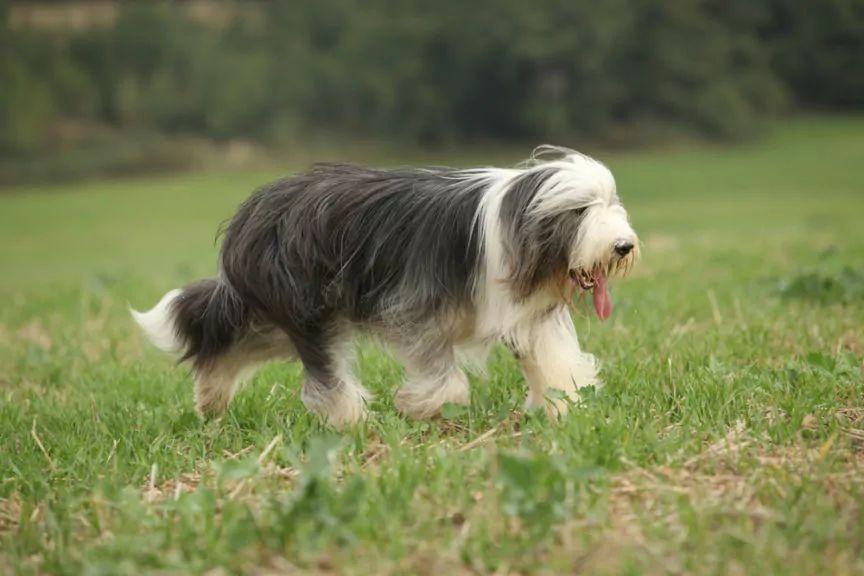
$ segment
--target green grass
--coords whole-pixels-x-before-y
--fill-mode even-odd
[[[215,174],[5,191],[0,202],[0,571],[31,573],[206,572],[218,566],[229,572],[460,573],[862,573],[864,562],[864,117],[832,117],[791,121],[762,142],[732,149],[708,147],[606,156],[643,242],[643,259],[632,278],[613,287],[617,310],[608,324],[578,317],[582,345],[602,359],[605,387],[559,423],[520,412],[525,388],[515,360],[496,350],[486,378],[472,378],[473,404],[428,424],[404,421],[394,410],[390,392],[400,383],[400,367],[374,346],[362,346],[359,372],[377,397],[370,422],[342,436],[327,430],[305,412],[297,395],[301,373],[294,365],[272,365],[241,392],[222,421],[202,423],[194,413],[189,375],[146,346],[126,315],[126,303],[145,308],[170,288],[215,271],[214,230],[246,193],[275,174]]]

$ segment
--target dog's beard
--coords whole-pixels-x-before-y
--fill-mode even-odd
[[[615,275],[626,276],[631,269],[635,258],[635,254],[605,265],[596,265],[592,270],[588,271],[583,268],[569,269],[569,288],[565,296],[567,303],[572,306],[573,295],[578,287],[583,293],[592,291],[593,306],[598,317],[601,321],[605,321],[611,316],[613,305],[608,284],[609,277]]]
[[[583,293],[591,290],[593,298],[593,303],[597,316],[601,321],[605,321],[612,314],[612,302],[608,287],[608,278],[606,270],[600,266],[596,266],[591,272],[581,269],[571,269],[569,272],[569,280],[570,288],[569,293],[566,297],[569,304],[572,304],[572,298],[574,293],[578,287]]]

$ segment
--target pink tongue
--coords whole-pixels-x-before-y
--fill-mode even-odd
[[[601,271],[595,275],[595,284],[593,290],[593,299],[596,312],[601,321],[605,321],[611,314],[612,310],[612,302],[608,290],[607,279],[604,273]]]

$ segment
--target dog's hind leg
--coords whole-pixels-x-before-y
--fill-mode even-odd
[[[197,411],[204,416],[218,416],[226,410],[234,395],[242,383],[249,380],[263,363],[277,359],[290,359],[297,356],[291,341],[284,333],[274,328],[253,329],[239,342],[231,346],[228,350],[195,369],[195,398]]]
[[[195,398],[196,408],[203,417],[213,417],[221,415],[227,408],[241,382],[252,377],[257,366],[229,353],[215,359],[207,365],[195,370]]]
[[[306,373],[301,395],[302,400],[307,409],[317,414],[329,424],[337,429],[341,429],[357,423],[364,419],[367,413],[367,404],[371,398],[370,393],[363,387],[353,371],[354,357],[354,343],[350,327],[340,326],[338,330],[323,331],[295,339],[295,343]]]
[[[397,351],[406,368],[406,380],[395,396],[395,403],[398,410],[407,416],[416,419],[427,419],[439,413],[443,405],[447,403],[466,405],[470,403],[470,394],[467,376],[456,364],[455,355],[452,346],[443,346],[432,355],[427,351],[423,354],[411,353],[405,350]]]

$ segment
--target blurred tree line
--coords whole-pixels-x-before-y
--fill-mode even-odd
[[[168,134],[194,134],[216,139],[249,138],[268,143],[313,131],[344,135],[373,136],[429,143],[491,138],[564,141],[575,134],[603,138],[643,125],[672,125],[713,137],[742,137],[753,133],[765,118],[793,107],[850,108],[864,104],[864,0],[608,0],[600,3],[583,0],[331,0],[214,4],[226,16],[218,21],[190,17],[183,3],[123,3],[111,25],[61,31],[9,25],[9,6],[0,0],[0,150],[5,155],[33,154],[51,144],[51,125],[69,119],[126,129],[149,129]]]

